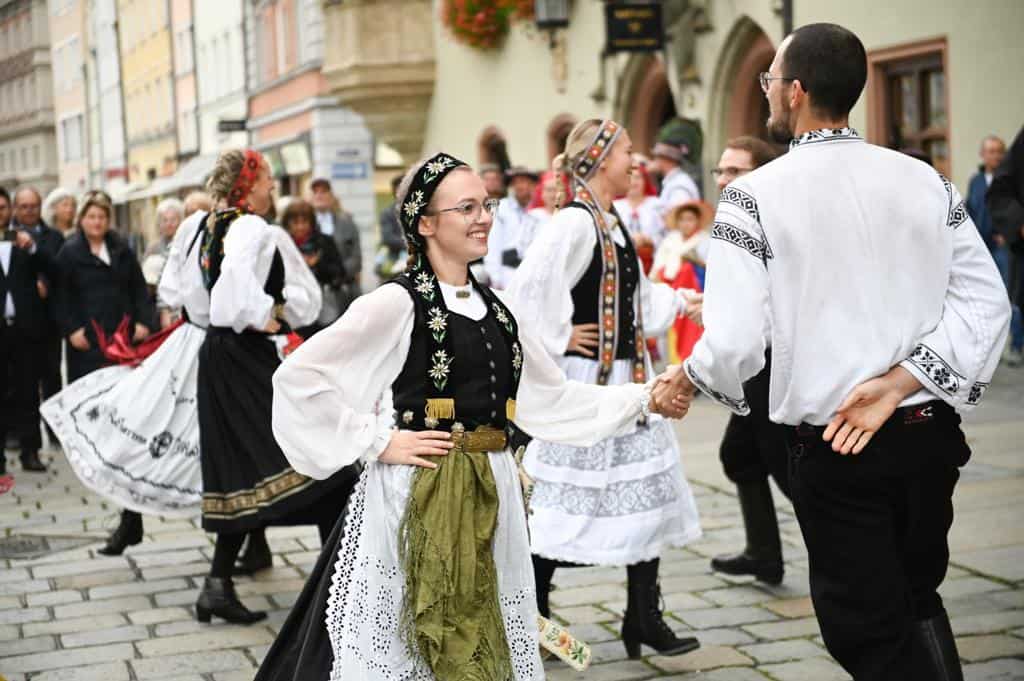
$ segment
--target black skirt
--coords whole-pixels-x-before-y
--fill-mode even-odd
[[[271,425],[272,399],[272,375],[280,363],[275,345],[267,336],[257,333],[236,333],[232,330],[211,327],[200,350],[197,393],[203,490],[202,512],[204,529],[213,532],[244,532],[268,525],[310,523],[343,507],[352,482],[359,472],[356,466],[345,468],[326,480],[318,481],[293,471],[275,440]]]
[[[329,594],[339,553],[344,536],[344,527],[347,510],[347,505],[338,518],[329,539],[325,542],[318,560],[305,585],[274,642],[265,657],[253,681],[307,681],[311,679],[328,679],[335,659],[325,623]]]

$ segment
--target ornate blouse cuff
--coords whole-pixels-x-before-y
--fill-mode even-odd
[[[640,397],[640,410],[641,414],[645,419],[649,419],[651,415],[651,399],[652,391],[655,381],[651,381],[643,386],[643,390]]]
[[[389,426],[388,427],[379,429],[374,437],[373,441],[363,458],[365,462],[377,461],[386,449],[396,428]]]

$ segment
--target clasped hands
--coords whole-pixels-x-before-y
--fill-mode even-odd
[[[680,365],[670,367],[652,381],[649,407],[651,412],[659,414],[668,418],[682,419],[687,413],[694,397],[696,389]]]

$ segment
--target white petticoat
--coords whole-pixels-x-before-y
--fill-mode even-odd
[[[405,511],[415,467],[372,463],[367,466],[351,498],[328,601],[326,625],[335,657],[330,681],[433,681],[431,672],[417,653],[410,651],[398,633],[405,578],[398,561],[398,531]],[[514,461],[508,452],[488,454],[499,497],[499,510],[493,545],[501,608],[516,681],[538,681],[546,678],[539,655],[536,595],[520,483]]]
[[[676,437],[670,422],[653,415],[647,427],[638,427],[632,434],[606,439],[589,449],[532,440],[524,459],[524,467],[535,483],[530,505],[529,526],[532,552],[547,558],[591,565],[627,565],[658,558],[668,547],[681,547],[701,537],[701,528],[693,494],[685,478]],[[569,356],[558,361],[569,379],[590,383],[596,383],[598,362]],[[631,380],[632,362],[616,359],[608,384],[615,385]]]
[[[199,350],[205,338],[206,330],[186,323],[174,331],[153,354],[137,367],[116,366],[97,370],[74,382],[42,405],[41,413],[60,440],[67,459],[84,485],[118,505],[142,513],[183,517],[198,514],[202,495],[202,477],[199,456],[199,436],[196,395]]]

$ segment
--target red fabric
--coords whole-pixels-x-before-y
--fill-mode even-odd
[[[129,318],[125,316],[113,334],[108,338],[100,325],[93,320],[92,325],[101,351],[106,359],[113,364],[122,365],[136,366],[155,352],[171,333],[184,323],[184,319],[180,319],[172,325],[149,336],[138,344],[133,344],[131,339],[133,331],[129,326],[130,322]]]
[[[264,157],[258,152],[248,148],[244,153],[244,160],[243,165],[228,195],[228,202],[230,206],[248,210],[247,199],[257,179]]]
[[[658,196],[659,193],[647,169],[646,163],[638,163],[636,167],[640,173],[644,181],[644,196],[648,197],[651,196]]]
[[[544,183],[556,175],[554,172],[549,170],[542,173],[539,181],[535,187],[531,200],[526,209],[531,210],[535,208],[544,207],[542,195]],[[567,175],[562,175],[563,192],[566,198],[564,203],[571,201],[572,193]]]
[[[669,349],[672,363],[681,362],[690,356],[694,347],[703,334],[703,327],[684,316],[679,316],[673,324],[675,347]],[[665,282],[675,289],[685,288],[702,291],[700,283],[692,264],[688,262],[683,262],[674,279]],[[665,281],[662,269],[654,274],[657,280]]]
[[[6,475],[0,476],[0,494],[4,494],[12,489],[15,483],[14,479],[10,474]]]
[[[305,340],[295,332],[290,332],[287,336],[288,342],[282,350],[282,354],[286,357],[296,350]]]

